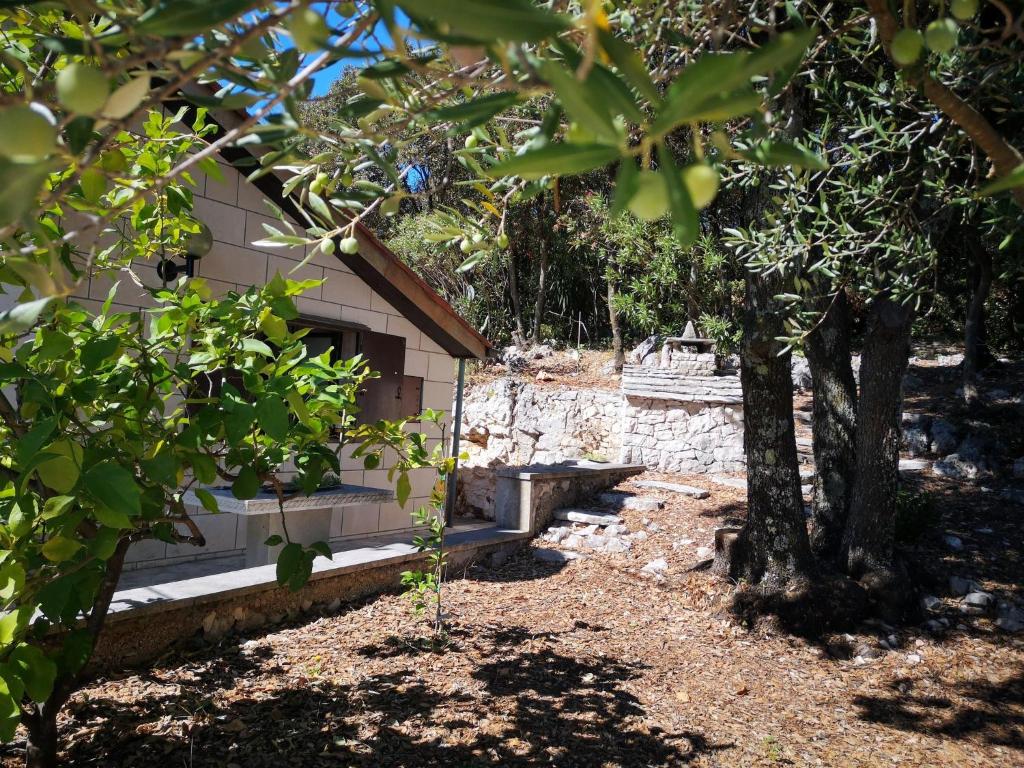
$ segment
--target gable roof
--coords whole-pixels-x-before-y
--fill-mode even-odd
[[[420,277],[374,235],[361,221],[355,228],[360,250],[354,254],[343,254],[340,248],[335,248],[335,256],[376,292],[431,339],[453,357],[484,359],[492,347],[489,341],[478,332]],[[283,192],[285,180],[272,172],[246,183],[254,185],[273,203],[299,223],[304,217],[297,202]],[[245,110],[209,109],[208,114],[217,127],[213,141],[250,118]],[[222,158],[242,171],[260,158],[260,145],[228,146],[220,151]],[[195,105],[183,99],[167,103],[173,110],[184,106],[194,115]],[[207,97],[213,92],[201,85],[191,85],[186,88]]]

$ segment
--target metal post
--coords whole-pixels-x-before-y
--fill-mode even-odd
[[[446,496],[446,525],[451,526],[454,520],[454,516],[457,486],[458,466],[460,447],[461,428],[465,374],[465,359],[461,357],[458,361],[458,374],[455,405],[451,455],[454,459],[454,464],[451,474],[447,479]]]

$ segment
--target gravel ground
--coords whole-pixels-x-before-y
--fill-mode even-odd
[[[645,476],[705,486],[713,492],[705,501],[645,490],[667,503],[659,513],[622,512],[627,527],[649,532],[629,553],[596,555],[561,566],[537,562],[527,549],[498,568],[477,566],[453,575],[444,595],[453,632],[446,648],[431,651],[426,626],[399,595],[384,595],[314,620],[168,655],[149,672],[119,672],[95,681],[76,697],[62,728],[66,765],[139,766],[576,766],[931,765],[1014,766],[1024,764],[1024,636],[1004,633],[986,616],[962,616],[955,598],[935,589],[951,628],[933,634],[917,624],[897,627],[863,626],[850,634],[807,639],[735,624],[728,611],[731,586],[699,568],[698,547],[711,546],[714,527],[743,513],[742,494],[696,477]],[[1020,511],[986,504],[987,494],[930,480],[933,492],[943,493],[944,524],[910,553],[930,565],[936,585],[951,574],[969,575],[1001,598],[1012,597],[1020,581]],[[669,563],[663,580],[642,576],[639,569],[659,556]],[[947,527],[958,532],[965,547],[952,553],[941,539]],[[19,764],[14,750],[4,764]]]

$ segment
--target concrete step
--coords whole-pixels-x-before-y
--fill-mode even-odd
[[[898,468],[900,472],[920,472],[928,470],[933,463],[925,459],[911,458],[906,459],[900,458]]]
[[[619,516],[611,513],[600,511],[575,508],[562,508],[554,511],[553,515],[555,519],[565,521],[580,523],[590,525],[606,526],[609,525],[619,524],[623,521]]]
[[[711,493],[707,490],[683,484],[650,480],[648,481],[638,481],[635,483],[638,487],[661,490],[684,495],[699,499],[707,498]]]
[[[648,497],[637,496],[625,493],[616,493],[602,493],[597,498],[599,503],[619,510],[624,509],[651,512],[659,510],[664,507],[664,502]]]

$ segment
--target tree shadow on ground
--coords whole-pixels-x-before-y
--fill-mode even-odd
[[[609,657],[578,659],[564,652],[564,640],[553,634],[535,635],[525,626],[460,630],[449,656],[431,657],[432,675],[423,675],[424,656],[412,645],[363,651],[372,656],[383,650],[396,660],[390,671],[348,680],[332,677],[335,669],[314,677],[296,678],[294,669],[284,675],[271,657],[245,656],[194,659],[177,690],[143,691],[130,706],[96,697],[79,705],[61,733],[68,747],[63,764],[117,766],[187,765],[296,766],[504,766],[681,765],[725,746],[713,746],[698,732],[669,733],[646,726],[647,712],[629,687],[645,667]],[[446,659],[462,668],[448,677],[436,672]]]
[[[1000,746],[1020,749],[1024,747],[1024,675],[1019,673],[999,681],[977,680],[963,682],[949,690],[968,702],[958,704],[946,695],[933,695],[915,692],[913,680],[901,679],[894,680],[886,692],[876,695],[858,695],[853,700],[862,719],[906,731],[960,739],[969,736]]]

